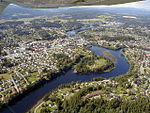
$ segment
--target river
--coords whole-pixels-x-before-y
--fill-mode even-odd
[[[87,76],[83,75],[78,75],[73,73],[73,70],[68,71],[65,75],[60,76],[50,82],[47,83],[42,86],[36,90],[35,90],[24,97],[13,105],[9,106],[5,109],[4,110],[2,113],[24,113],[28,111],[31,108],[43,97],[47,94],[51,92],[52,90],[56,89],[59,85],[72,82],[79,81],[89,81],[93,78],[98,77],[103,77],[108,78],[117,76],[123,74],[127,73],[129,70],[130,66],[124,56],[121,55],[121,50],[112,50],[101,47],[96,46],[92,46],[91,49],[95,54],[100,55],[102,55],[102,52],[106,50],[108,51],[116,57],[117,61],[117,63],[115,69],[110,72],[96,75],[91,75]],[[116,10],[120,13],[122,11],[129,14],[132,13],[136,13],[134,12],[136,7],[137,9],[137,13],[146,14],[150,13],[148,11],[150,8],[149,6],[150,0],[148,0],[146,1],[138,2],[114,6],[101,6],[102,10],[108,11],[109,10],[116,11]],[[15,12],[23,11],[24,13],[28,12],[29,14],[31,11],[31,15],[35,15],[38,16],[50,14],[52,12],[54,12],[59,13],[56,11],[61,10],[65,12],[67,11],[71,13],[72,10],[74,10],[74,8],[63,8],[53,9],[50,11],[36,9],[38,10],[34,10],[17,6],[17,7],[11,4],[3,11],[2,16],[8,18],[6,17],[10,17],[10,15],[13,15],[12,17],[15,18],[15,16],[12,14]],[[73,30],[69,31],[68,33],[73,36],[78,37],[81,35],[77,34],[78,31],[83,30],[83,28],[79,28],[81,29]],[[88,16],[91,16],[92,12],[90,14],[90,11]],[[121,9],[122,6],[122,10],[118,10],[119,7]],[[128,13],[126,9],[130,9]],[[97,12],[98,6],[97,5],[96,9]],[[103,7],[105,7],[108,9],[103,9]],[[93,10],[95,7],[96,6],[93,6]],[[83,10],[84,8],[85,7],[81,7]],[[86,7],[85,10],[86,11],[87,10]],[[79,7],[79,9],[80,11],[81,9]],[[112,8],[116,7],[115,8],[115,9]],[[24,17],[26,16],[24,15],[23,15]],[[18,7],[18,11],[17,9]]]
[[[56,89],[59,85],[73,82],[78,81],[89,81],[96,77],[102,77],[107,78],[114,77],[119,75],[124,74],[128,72],[130,66],[129,65],[127,61],[124,56],[121,55],[121,50],[112,50],[101,47],[96,46],[92,46],[91,49],[91,50],[96,53],[94,54],[101,55],[103,54],[103,51],[108,51],[116,57],[117,61],[117,63],[115,65],[115,69],[110,72],[105,73],[101,74],[93,75],[78,75],[74,73],[73,74],[73,69],[72,69],[66,73],[66,74],[59,77],[55,79],[50,82],[47,83],[41,87],[34,91],[30,93],[20,100],[13,105],[12,106],[8,106],[2,113],[9,113],[10,111],[16,113],[24,113],[26,112],[35,105],[38,101],[39,100],[47,94],[51,92],[52,90]],[[86,28],[78,28],[80,29],[73,30],[68,32],[69,34],[74,36],[77,37],[80,35],[75,32],[82,30]],[[90,26],[89,28],[91,28]]]

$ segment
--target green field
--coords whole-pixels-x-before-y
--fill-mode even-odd
[[[11,79],[11,75],[8,73],[4,73],[6,74],[0,74],[0,78],[2,78],[6,80],[10,80]]]
[[[107,64],[107,60],[102,58],[97,60],[96,61],[95,59],[94,64],[90,65],[89,63],[87,66],[90,70],[94,70],[100,68],[101,68]]]

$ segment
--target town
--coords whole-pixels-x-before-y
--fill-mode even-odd
[[[49,79],[49,75],[52,73],[58,73],[67,68],[71,68],[75,61],[81,56],[85,56],[93,52],[89,49],[92,45],[95,45],[115,50],[122,49],[122,55],[124,55],[128,61],[130,65],[130,70],[127,74],[118,76],[119,77],[95,81],[83,82],[79,83],[75,83],[68,88],[65,87],[56,89],[55,91],[50,94],[48,99],[44,101],[34,109],[39,111],[44,109],[48,109],[53,112],[58,111],[58,106],[52,97],[53,96],[57,97],[63,102],[66,98],[70,98],[73,94],[74,95],[82,89],[89,87],[103,87],[96,90],[91,91],[84,95],[84,99],[99,98],[106,98],[107,100],[111,100],[115,98],[120,98],[124,99],[131,98],[135,98],[139,95],[146,97],[150,96],[150,37],[150,26],[143,22],[143,17],[127,18],[131,20],[129,21],[125,18],[129,16],[124,15],[110,16],[110,14],[105,15],[101,15],[90,19],[73,19],[67,15],[58,15],[51,17],[42,17],[34,19],[31,18],[27,19],[18,19],[18,21],[13,22],[10,20],[0,21],[0,89],[0,101],[2,104],[7,102],[13,97],[18,94],[22,93],[23,91],[28,89],[28,87],[33,85],[41,79]],[[71,30],[75,30],[81,28],[85,28],[85,29],[76,30],[79,35],[78,37],[72,35],[68,33]],[[138,21],[140,24],[135,24],[131,22]],[[49,107],[42,107],[48,105]],[[137,21],[135,18],[139,18]],[[123,82],[120,80],[124,80]]]

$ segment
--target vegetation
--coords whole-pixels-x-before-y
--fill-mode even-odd
[[[138,97],[134,99],[130,98],[122,99],[124,98],[114,98],[109,100],[102,95],[109,93],[109,92],[110,91],[103,86],[96,87],[98,86],[88,86],[81,89],[77,92],[72,91],[73,94],[70,96],[68,96],[64,99],[61,98],[61,94],[64,92],[66,92],[76,83],[72,83],[64,85],[63,85],[58,89],[62,91],[60,95],[59,94],[57,91],[54,91],[55,95],[57,95],[58,96],[51,95],[50,98],[48,98],[44,100],[44,104],[37,110],[41,113],[54,112],[52,111],[57,109],[57,112],[62,113],[121,113],[119,112],[126,113],[149,113],[150,104],[150,98],[141,96],[138,96]],[[96,93],[100,95],[100,97],[95,99],[93,98],[88,98],[87,94],[93,94]],[[69,89],[66,89],[67,88]]]
[[[2,59],[2,63],[3,61],[2,66],[9,67],[10,67],[14,66],[13,62],[10,60],[12,59],[4,58]]]
[[[111,113],[121,113],[119,112],[126,113],[149,113],[150,105],[150,99],[148,96],[142,95],[138,92],[134,91],[134,87],[133,89],[131,88],[135,86],[132,86],[130,81],[127,81],[132,78],[138,78],[138,71],[137,68],[131,60],[132,59],[127,57],[130,62],[131,68],[130,66],[130,71],[126,74],[122,75],[109,79],[111,81],[117,81],[117,85],[115,87],[111,84],[103,85],[103,84],[95,86],[94,83],[92,86],[88,85],[93,83],[92,82],[88,82],[86,83],[87,85],[83,87],[81,89],[81,84],[83,86],[83,82],[72,83],[63,85],[60,87],[55,91],[54,91],[50,94],[50,98],[47,98],[44,103],[47,102],[53,103],[54,105],[53,107],[49,107],[49,104],[45,105],[40,108],[40,112],[43,113],[56,111],[60,113]],[[96,81],[96,85],[100,81],[106,80],[105,79],[101,77],[99,78],[95,78],[92,80]],[[107,95],[114,93],[112,94],[118,94],[118,96],[114,98],[106,96]],[[70,94],[68,96],[64,97],[60,96],[65,92],[69,92],[70,90]],[[109,52],[104,51],[107,56],[111,56]],[[138,84],[139,80],[137,79],[136,81]],[[77,87],[75,87],[75,84],[78,84]],[[122,95],[126,95],[124,96],[119,96],[119,94]],[[97,95],[98,93],[98,97],[96,97]],[[55,109],[53,109],[54,107],[55,105]]]
[[[3,79],[7,80],[11,79],[11,77],[10,73],[6,73],[4,74],[0,74],[0,79],[3,80]]]
[[[82,96],[86,90],[82,90],[82,91],[70,98],[71,99],[66,100],[62,103],[58,102],[60,101],[58,99],[57,106],[58,104],[59,113],[69,113],[73,112],[84,113],[93,113],[120,113],[120,110],[123,113],[149,113],[150,104],[149,106],[150,99],[149,98],[139,97],[137,99],[133,100],[127,100],[127,101],[120,99],[106,100],[102,98],[94,99],[90,100],[82,100]],[[45,113],[44,111],[43,113]]]
[[[101,40],[102,38],[102,40],[111,41],[118,41],[116,40],[123,41],[127,41],[136,40],[134,38],[127,36],[115,36],[117,37],[114,36],[112,37],[106,35],[102,36]]]
[[[113,69],[114,68],[114,64],[108,59],[105,58],[101,56],[97,56],[97,55],[92,54],[87,56],[86,56],[83,58],[82,58],[80,62],[74,66],[74,70],[75,68],[74,72],[80,74],[86,74],[97,73],[101,73],[109,71]]]
[[[57,58],[57,66],[59,70],[65,70],[71,66],[73,62],[71,59],[72,58],[68,58],[70,57],[66,55],[61,53],[62,54],[55,54],[53,55],[56,60]]]
[[[126,52],[129,58],[132,58],[131,68],[129,73],[111,79],[95,78],[96,83],[92,85],[93,81],[87,82],[77,82],[77,86],[74,87],[75,83],[70,84],[55,91],[43,102],[37,112],[41,113],[50,112],[70,113],[75,112],[89,113],[94,112],[114,113],[123,112],[137,112],[146,113],[149,109],[149,79],[146,72],[147,68],[149,65],[149,57],[143,56],[147,53],[142,52],[148,42],[147,38],[149,29],[146,26],[145,20],[139,17],[138,21],[132,20],[125,24],[127,19],[123,19],[121,14],[118,21],[117,18],[118,16],[111,13],[113,19],[103,16],[93,17],[89,15],[91,18],[87,17],[89,13],[86,9],[86,11],[81,17],[79,12],[75,13],[71,16],[64,16],[63,19],[55,17],[51,18],[39,17],[33,19],[29,18],[16,19],[15,21],[2,19],[0,22],[2,31],[0,36],[2,40],[1,42],[4,46],[4,50],[0,49],[1,62],[2,70],[0,66],[0,76],[6,80],[1,83],[2,88],[1,92],[10,99],[12,92],[15,93],[14,87],[14,81],[22,92],[24,88],[30,88],[30,86],[41,86],[40,84],[36,85],[39,81],[51,80],[64,73],[74,66],[76,73],[81,73],[85,74],[94,73],[100,73],[112,70],[115,65],[110,61],[115,61],[115,57],[105,50],[103,53],[106,58],[100,57],[93,54],[88,54],[87,49],[86,52],[82,49],[76,51],[73,47],[83,48],[91,43],[110,48],[115,49],[126,47],[127,51]],[[74,30],[80,29],[83,39],[69,38],[65,31],[72,29],[76,29]],[[5,56],[5,51],[12,53],[23,53],[20,58],[16,57],[13,59],[18,61],[18,66],[15,61],[11,61],[10,56]],[[87,30],[81,29],[88,26],[95,26],[91,29]],[[75,3],[84,2],[87,0],[80,0]],[[135,61],[137,65],[132,66]],[[138,48],[142,48],[143,45],[143,50],[139,50]],[[140,22],[143,26],[137,24]],[[54,55],[52,51],[57,52]],[[76,18],[79,14],[80,18]],[[101,27],[105,25],[105,28]],[[141,29],[141,32],[137,31]],[[132,47],[138,47],[133,49]],[[14,77],[15,73],[17,76]],[[143,100],[146,99],[146,102]]]
[[[2,56],[6,55],[6,52],[4,51],[3,50],[0,46],[0,56]]]
[[[107,58],[108,58],[115,63],[117,63],[117,58],[108,51],[103,51],[103,55]]]

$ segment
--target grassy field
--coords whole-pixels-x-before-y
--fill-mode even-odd
[[[28,81],[31,83],[33,83],[39,79],[37,76],[39,73],[37,72],[36,72],[32,73],[32,74],[29,78],[28,76]]]
[[[99,59],[94,61],[95,63],[91,65],[88,64],[87,67],[91,70],[93,70],[101,68],[107,64],[107,60],[102,58],[103,59]]]
[[[117,63],[117,60],[115,56],[108,51],[103,51],[103,55],[108,58],[115,63]]]
[[[11,75],[8,73],[4,73],[6,74],[0,74],[0,78],[2,78],[6,80],[10,80],[11,79]]]
[[[26,18],[24,18],[12,20],[1,19],[0,22],[0,24],[7,22],[19,22],[20,21],[29,22],[36,19],[41,19],[46,17],[39,16],[38,17]]]

